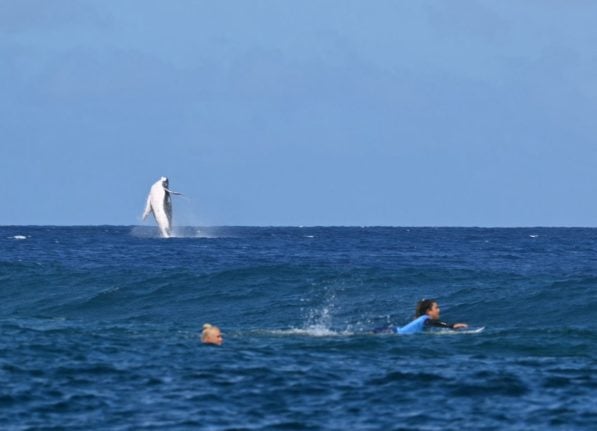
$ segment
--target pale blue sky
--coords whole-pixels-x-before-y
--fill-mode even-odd
[[[0,224],[138,224],[150,186],[162,175],[169,177],[171,188],[186,194],[188,199],[174,199],[175,218],[179,224],[206,225],[384,225],[407,226],[597,226],[597,2],[588,0],[400,1],[292,1],[0,0],[0,182],[2,189]]]

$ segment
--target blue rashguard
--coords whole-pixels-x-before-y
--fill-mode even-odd
[[[434,327],[443,328],[454,329],[454,324],[450,324],[443,322],[439,320],[433,319],[426,315],[422,315],[406,325],[402,327],[396,327],[396,333],[401,335],[408,334],[412,334],[422,332],[427,328]]]
[[[426,321],[430,318],[426,315],[422,315],[406,325],[402,327],[396,327],[396,333],[401,335],[408,334],[412,334],[422,332],[425,328]]]
[[[420,333],[429,328],[435,327],[438,328],[454,329],[454,324],[449,324],[435,319],[431,319],[428,315],[424,315],[417,318],[406,325],[401,327],[387,326],[379,327],[372,330],[373,333],[395,333],[401,335]]]

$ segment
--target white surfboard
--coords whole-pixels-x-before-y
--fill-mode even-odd
[[[473,334],[480,333],[484,331],[485,327],[483,326],[484,327],[472,328],[468,328],[463,330],[455,331],[458,333]]]
[[[425,331],[424,334],[441,335],[447,335],[470,334],[476,334],[480,333],[484,331],[485,327],[470,327],[466,329],[454,330],[448,329],[444,329]]]

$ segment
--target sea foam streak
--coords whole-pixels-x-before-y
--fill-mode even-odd
[[[279,330],[271,330],[265,332],[272,335],[281,336],[300,336],[321,337],[325,337],[348,336],[354,335],[354,333],[349,331],[336,331],[326,327],[318,325],[315,325],[304,328],[294,328]]]

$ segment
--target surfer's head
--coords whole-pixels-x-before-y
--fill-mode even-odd
[[[221,345],[223,342],[223,340],[220,329],[216,326],[212,325],[208,323],[204,323],[201,338],[202,343],[209,344]]]
[[[422,299],[417,303],[416,310],[416,318],[424,315],[428,315],[432,319],[439,319],[440,313],[440,309],[438,304],[436,300],[432,299]]]

